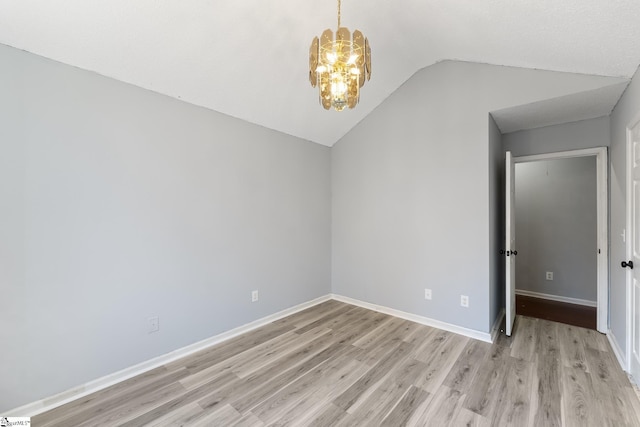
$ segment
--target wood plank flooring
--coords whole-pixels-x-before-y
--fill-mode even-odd
[[[33,426],[94,426],[98,425],[149,426],[406,426],[640,426],[640,403],[626,376],[617,363],[605,336],[591,330],[518,315],[513,337],[500,336],[496,343],[490,344],[350,305],[331,300],[113,386],[32,418]]]
[[[520,295],[516,295],[516,313],[520,315],[553,321],[581,327],[596,330],[597,316],[596,307],[592,307],[526,296]]]

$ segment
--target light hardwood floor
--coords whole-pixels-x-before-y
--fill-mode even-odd
[[[208,349],[32,418],[33,426],[138,425],[234,426],[293,425],[316,426],[584,426],[640,426],[640,404],[626,376],[617,363],[605,336],[587,329],[519,316],[513,338],[502,336],[493,345],[383,314],[331,300]]]

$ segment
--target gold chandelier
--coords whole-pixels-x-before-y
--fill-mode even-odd
[[[359,30],[355,30],[352,36],[347,27],[341,27],[341,0],[338,0],[337,29],[335,36],[330,29],[326,29],[319,39],[315,36],[311,44],[309,56],[309,77],[312,87],[319,87],[319,100],[324,109],[328,110],[333,107],[337,111],[343,111],[345,107],[354,108],[359,101],[360,89],[371,76],[371,51],[368,41]]]

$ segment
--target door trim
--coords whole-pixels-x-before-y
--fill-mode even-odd
[[[596,156],[597,182],[597,244],[599,252],[597,259],[597,330],[602,333],[607,333],[609,320],[608,316],[609,302],[609,257],[608,204],[608,168],[607,147],[592,148],[535,155],[514,157],[514,163],[520,163],[544,160],[553,160],[580,157]]]

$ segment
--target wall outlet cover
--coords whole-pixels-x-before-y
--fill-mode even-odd
[[[469,307],[469,297],[465,295],[461,295],[460,304],[463,307]]]

